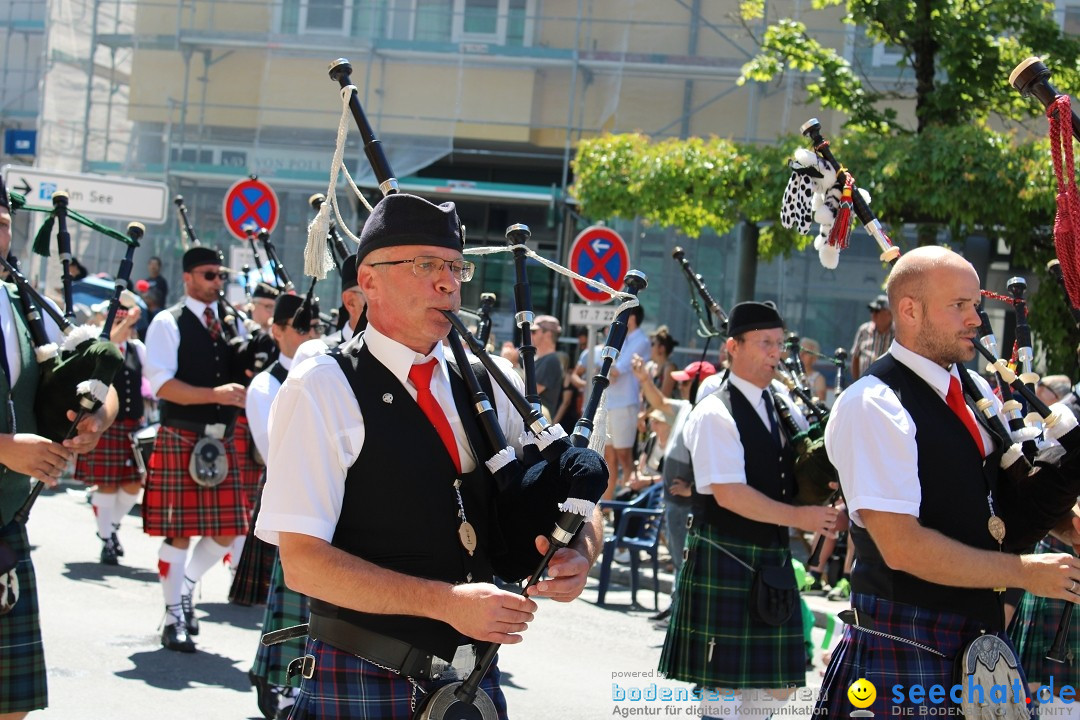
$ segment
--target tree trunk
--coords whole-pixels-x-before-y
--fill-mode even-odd
[[[760,230],[756,223],[748,221],[743,221],[740,226],[739,239],[739,265],[736,286],[736,303],[754,299],[758,258],[758,246]]]

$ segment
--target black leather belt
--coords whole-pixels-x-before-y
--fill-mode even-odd
[[[437,659],[432,653],[402,641],[365,629],[343,620],[319,615],[311,611],[308,631],[311,638],[320,640],[375,664],[397,672],[404,676],[430,680],[433,661]]]
[[[208,425],[213,425],[218,423],[209,424],[169,419],[160,423],[164,427],[169,427],[195,433],[201,437],[206,436],[206,429]],[[235,421],[225,424],[225,433],[224,438],[229,438],[233,436],[235,425]]]

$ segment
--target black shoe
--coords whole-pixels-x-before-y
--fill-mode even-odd
[[[267,720],[273,720],[277,717],[278,703],[278,695],[277,688],[267,683],[266,678],[256,675],[251,671],[248,672],[249,681],[256,691],[257,697],[257,704],[260,711]]]
[[[196,637],[199,633],[199,622],[194,612],[191,594],[183,594],[181,597],[181,606],[188,634]]]
[[[162,631],[161,640],[162,647],[174,651],[188,653],[193,653],[197,651],[194,643],[186,626],[183,622],[178,622],[173,624],[165,625]]]
[[[123,548],[118,539],[117,533],[114,531],[111,535],[111,540],[115,548],[116,555],[119,557],[123,557],[125,553]]]
[[[100,562],[105,565],[115,566],[118,565],[118,555],[116,547],[112,539],[103,540],[103,544],[100,555]]]
[[[671,605],[669,607],[649,617],[650,620],[656,621],[660,621],[668,619],[671,614],[672,610]]]

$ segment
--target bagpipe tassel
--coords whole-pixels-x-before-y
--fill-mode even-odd
[[[316,215],[309,224],[307,243],[304,250],[304,271],[306,275],[318,279],[324,279],[334,266],[326,240],[329,234],[330,218],[329,220],[330,207],[332,200],[328,199],[320,207]]]
[[[1053,165],[1058,184],[1057,207],[1054,228],[1054,243],[1070,305],[1077,308],[1076,300],[1080,297],[1080,250],[1077,246],[1080,227],[1080,196],[1076,187],[1072,139],[1072,115],[1069,95],[1061,95],[1047,107],[1050,130],[1050,140]]]
[[[829,234],[825,247],[833,248],[838,257],[839,252],[847,248],[852,225],[853,205],[853,195],[854,183],[850,173],[847,172],[835,220]]]

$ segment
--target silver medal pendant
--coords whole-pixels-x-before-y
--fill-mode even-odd
[[[471,523],[465,521],[459,526],[458,533],[462,546],[466,549],[470,556],[472,556],[477,546],[477,538],[475,530]]]

